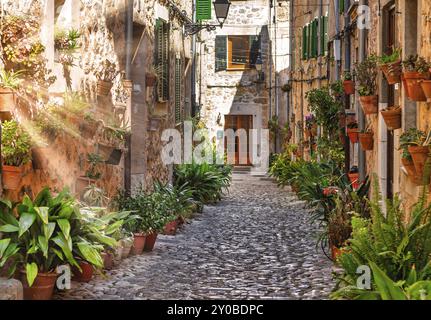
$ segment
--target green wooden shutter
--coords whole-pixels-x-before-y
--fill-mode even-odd
[[[165,100],[169,100],[169,77],[170,61],[169,56],[170,58],[169,50],[170,52],[169,43],[169,33],[170,35],[169,28],[169,24],[165,23],[164,22],[163,35],[163,44],[164,62],[163,60],[164,66],[163,72],[164,74],[164,78],[163,99]]]
[[[323,16],[323,34],[322,41],[323,43],[322,48],[322,54],[325,55],[328,53],[328,16]]]
[[[310,59],[312,56],[312,23],[309,23],[307,26],[307,59]]]
[[[181,86],[182,64],[182,59],[180,58],[176,58],[175,61],[175,118],[176,124],[180,123],[182,120],[182,101]]]
[[[311,57],[313,58],[317,57],[318,53],[318,35],[317,31],[318,25],[318,20],[316,19],[314,19],[311,24]]]
[[[339,12],[340,14],[344,13],[345,6],[344,5],[344,0],[339,0]]]
[[[227,36],[216,36],[215,43],[215,70],[216,72],[226,70],[227,68]]]
[[[169,57],[169,25],[159,18],[156,23],[155,38],[156,45],[155,50],[155,63],[157,74],[159,80],[157,84],[157,97],[159,101],[165,101],[169,100],[169,68],[170,64]]]
[[[198,21],[207,20],[211,20],[212,14],[212,0],[196,0],[196,17]]]
[[[307,28],[305,25],[302,29],[302,60],[306,60],[307,58]]]

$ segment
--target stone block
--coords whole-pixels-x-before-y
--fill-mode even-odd
[[[0,300],[23,300],[23,289],[22,285],[20,281],[14,279],[10,279],[0,278]]]

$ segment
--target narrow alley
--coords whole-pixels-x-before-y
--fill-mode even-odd
[[[217,205],[205,207],[204,213],[182,228],[175,237],[160,236],[154,252],[125,259],[119,267],[107,272],[107,280],[99,276],[89,283],[73,283],[73,289],[66,293],[58,295],[57,299],[245,299],[327,299],[333,285],[331,274],[332,263],[316,247],[317,230],[308,223],[309,214],[304,208],[303,202],[298,201],[294,194],[280,189],[272,182],[265,178],[253,177],[247,174],[234,174],[229,195]]]

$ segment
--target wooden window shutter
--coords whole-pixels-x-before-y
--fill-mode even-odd
[[[307,26],[307,59],[310,59],[312,56],[312,23],[309,23]]]
[[[344,13],[345,6],[344,5],[344,0],[339,0],[339,12],[340,14]]]
[[[156,23],[155,40],[156,43],[155,48],[155,63],[157,74],[159,80],[157,84],[157,97],[160,102],[169,100],[169,34],[169,25],[159,18]]]
[[[215,71],[222,71],[227,69],[227,36],[216,36],[215,43]]]
[[[312,45],[313,43],[312,55],[314,58],[318,56],[318,20],[317,18],[313,20],[312,25]]]
[[[196,0],[196,17],[198,21],[207,20],[211,20],[212,14],[212,0]]]
[[[183,119],[182,118],[183,111],[182,113],[182,93],[181,87],[182,65],[182,59],[180,58],[176,58],[175,61],[175,120],[176,124],[180,123]]]
[[[307,26],[304,26],[302,29],[302,60],[306,60],[307,58]]]
[[[328,53],[328,16],[323,16],[323,39],[322,54],[325,55]]]

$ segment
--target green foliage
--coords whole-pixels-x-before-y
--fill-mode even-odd
[[[87,162],[89,163],[89,167],[87,171],[86,172],[86,177],[97,180],[101,178],[102,175],[100,171],[100,164],[104,163],[102,156],[98,154],[92,153],[91,153],[87,155]]]
[[[49,104],[44,107],[40,109],[34,119],[35,125],[36,130],[42,135],[54,141],[56,138],[63,129],[64,125],[64,122],[60,116],[62,112],[61,106],[54,104]]]
[[[211,165],[206,163],[200,164],[192,163],[194,164],[188,164],[176,166],[174,174],[175,180],[175,186],[179,187],[182,186],[186,186],[192,190],[192,196],[194,200],[204,204],[217,202],[217,201],[221,200],[223,194],[229,187],[231,180],[231,167],[222,165]]]
[[[400,48],[395,48],[392,53],[388,55],[384,54],[382,56],[378,57],[379,64],[383,65],[393,63],[398,61],[401,59],[401,55],[402,49]]]
[[[377,64],[378,58],[374,55],[370,55],[362,62],[357,63],[355,66],[355,72],[356,78],[359,84],[359,94],[362,96],[371,96],[376,94],[377,88],[377,77],[378,73]]]
[[[426,204],[426,196],[425,192],[415,205],[407,218],[400,201],[397,196],[392,200],[386,200],[386,213],[381,209],[377,182],[373,198],[370,202],[371,212],[371,219],[356,217],[352,218],[352,236],[344,253],[340,256],[338,262],[345,271],[339,280],[337,290],[334,294],[333,298],[359,298],[368,292],[355,288],[357,276],[356,271],[359,266],[375,264],[388,278],[395,282],[406,281],[412,277],[412,271],[415,275],[415,281],[427,280],[431,275],[429,258],[431,254],[431,207]],[[375,280],[371,285],[375,291],[382,291],[382,284]]]
[[[315,116],[317,124],[323,127],[324,135],[334,138],[336,134],[338,134],[339,129],[338,124],[338,114],[342,107],[342,104],[331,96],[330,92],[328,87],[324,87],[319,89],[312,89],[306,93],[306,98],[308,102],[309,108],[311,112]]]
[[[414,72],[424,73],[428,73],[431,67],[431,65],[422,57],[416,54],[417,55],[409,55],[402,63],[405,71]]]
[[[0,87],[5,88],[11,89],[12,90],[16,90],[19,88],[22,81],[21,77],[22,71],[12,72],[14,71],[7,71],[3,69],[2,69],[0,73]]]
[[[56,30],[54,38],[54,43],[55,49],[60,50],[73,51],[79,49],[80,45],[79,44],[79,40],[81,36],[81,34],[79,30],[75,29],[71,28],[73,29],[65,30]]]
[[[31,139],[27,132],[16,122],[16,121],[12,120],[3,122],[2,127],[2,152],[3,163],[6,165],[19,167],[19,166],[27,164],[31,159]]]

